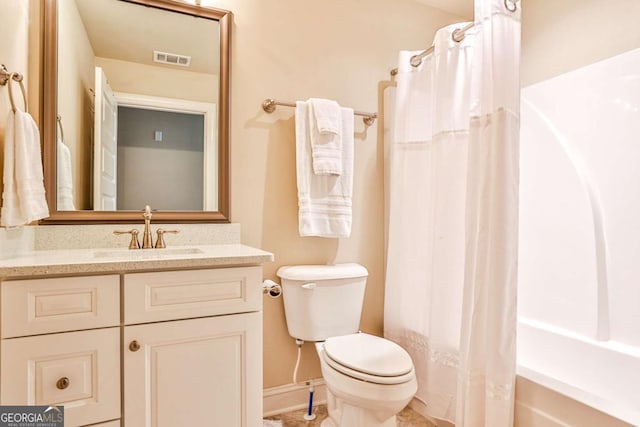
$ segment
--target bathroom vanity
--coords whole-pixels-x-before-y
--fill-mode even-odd
[[[159,250],[128,251],[123,249],[35,251],[0,261],[1,328],[0,333],[0,405],[65,405],[65,426],[99,425],[104,426],[256,426],[262,418],[262,263],[273,260],[272,254],[238,244],[170,248],[166,253]]]

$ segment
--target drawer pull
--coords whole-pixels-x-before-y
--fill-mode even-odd
[[[67,389],[70,384],[70,381],[68,377],[61,377],[56,383],[56,387],[61,390]]]
[[[134,352],[138,351],[141,347],[139,343],[135,340],[133,340],[129,345],[129,347],[130,351]]]

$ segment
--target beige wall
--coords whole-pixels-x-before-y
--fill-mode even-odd
[[[6,0],[2,2],[2,9],[0,15],[0,58],[0,64],[4,64],[10,72],[20,72],[25,78],[25,87],[28,92],[26,96],[30,96],[28,82],[30,78],[29,71],[29,59],[28,55],[29,49],[29,2],[22,0]],[[0,87],[0,194],[2,187],[2,179],[4,156],[4,138],[6,126],[6,118],[11,108],[8,93],[8,85]],[[24,109],[23,101],[18,84],[14,82],[12,86],[14,99],[19,109]],[[0,197],[0,206],[2,202]]]
[[[91,173],[90,164],[92,156],[93,120],[93,105],[92,92],[94,85],[94,53],[75,2],[71,1],[64,1],[59,3],[58,12],[58,19],[60,23],[58,30],[58,112],[62,119],[62,124],[64,132],[64,141],[71,153],[72,164],[74,205],[78,209],[90,209],[92,198],[90,193],[91,185]]]
[[[182,70],[177,68],[171,68],[160,66],[154,66],[102,57],[96,57],[96,65],[103,68],[112,89],[117,92],[132,93],[141,95],[181,99],[218,104],[218,75],[200,73]]]
[[[624,52],[640,47],[640,2],[636,0],[536,0],[524,2],[522,18],[522,44],[521,81],[523,87]],[[562,427],[569,426],[592,427],[621,427],[629,425],[523,378],[518,377],[516,391],[516,427]]]
[[[522,18],[522,45],[521,78],[523,87],[598,61],[632,49],[640,47],[640,0],[536,0],[524,2]]]
[[[377,334],[382,333],[383,291],[383,151],[375,126],[366,130],[361,120],[356,121],[353,227],[350,239],[302,238],[298,236],[293,109],[280,106],[272,115],[264,113],[260,106],[265,97],[291,101],[315,97],[333,98],[343,105],[366,111],[377,111],[378,82],[389,77],[388,71],[396,65],[398,50],[427,48],[437,28],[460,19],[407,0],[389,2],[385,0],[329,0],[314,2],[287,0],[268,2],[261,0],[219,0],[215,5],[234,11],[232,64],[231,153],[231,218],[242,225],[242,242],[274,252],[276,261],[265,266],[265,277],[274,279],[277,268],[283,265],[309,263],[357,262],[366,266],[370,272],[361,329]],[[291,383],[296,353],[294,341],[287,332],[281,299],[264,299],[264,387],[270,387]],[[315,349],[308,343],[304,348],[299,380],[321,377]]]

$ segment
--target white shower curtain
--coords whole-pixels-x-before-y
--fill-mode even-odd
[[[419,385],[416,397],[425,403],[429,415],[466,427],[504,427],[513,425],[515,368],[519,106],[520,11],[511,12],[511,0],[475,0],[475,26],[459,44],[452,39],[452,32],[466,24],[457,24],[439,30],[434,38],[435,51],[416,68],[410,66],[410,57],[418,52],[401,52],[397,80],[395,120],[390,150],[389,209],[384,335],[405,347],[414,359]]]

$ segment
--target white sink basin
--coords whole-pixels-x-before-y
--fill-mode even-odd
[[[126,249],[102,250],[93,252],[93,257],[99,259],[122,259],[127,260],[131,259],[135,260],[154,259],[172,258],[177,257],[182,257],[186,255],[192,255],[201,254],[205,253],[200,248],[186,247],[181,248],[148,249],[138,249],[130,250]]]

